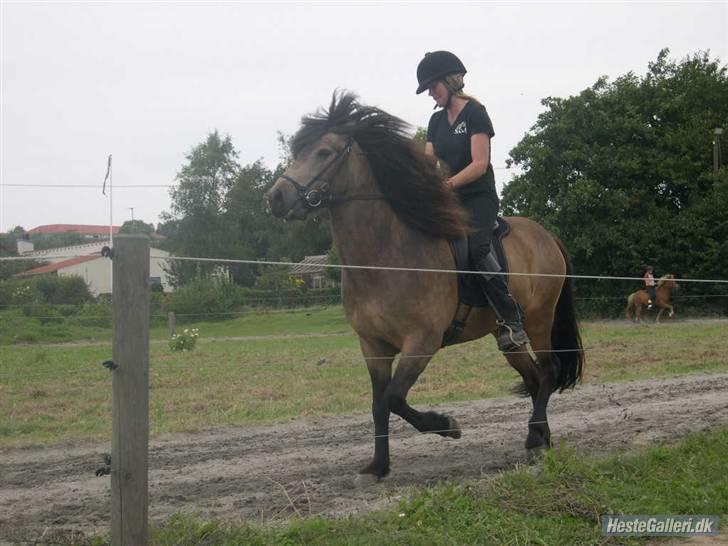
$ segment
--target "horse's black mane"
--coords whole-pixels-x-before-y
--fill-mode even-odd
[[[408,123],[377,108],[360,105],[355,94],[335,92],[328,110],[304,117],[301,128],[292,140],[291,145],[294,158],[303,150],[320,139],[327,133],[335,133],[352,137],[364,151],[381,193],[400,217],[411,226],[433,236],[442,237],[457,237],[467,231],[467,215],[452,192],[447,190],[435,170],[426,160],[423,152],[416,148],[411,137],[407,132]]]

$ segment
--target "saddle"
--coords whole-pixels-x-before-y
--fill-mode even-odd
[[[490,306],[480,286],[479,275],[458,273],[458,307],[451,323],[443,336],[442,347],[457,343],[466,325],[467,319],[472,308],[485,308]],[[502,239],[510,233],[510,226],[502,217],[498,217],[492,236],[490,254],[494,255],[503,273],[508,273],[508,265],[503,246]],[[456,271],[478,271],[470,262],[469,253],[469,243],[467,235],[461,238],[448,240],[455,261]],[[466,307],[465,314],[462,318],[458,318],[462,307]],[[509,280],[506,275],[505,281],[507,285]]]

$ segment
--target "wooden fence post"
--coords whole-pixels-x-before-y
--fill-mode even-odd
[[[149,325],[150,287],[149,280],[150,260],[149,239],[142,235],[119,235],[114,238],[113,259],[113,361],[116,366],[113,373],[113,419],[111,476],[112,546],[145,545],[148,541],[148,451],[149,429]]]
[[[168,312],[168,321],[169,337],[171,338],[176,332],[176,316],[174,312]]]

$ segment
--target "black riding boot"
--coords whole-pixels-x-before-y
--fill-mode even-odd
[[[523,327],[520,307],[510,294],[506,285],[501,275],[485,275],[479,280],[485,295],[496,315],[499,331],[497,337],[498,349],[504,352],[510,352],[518,350],[530,341]]]

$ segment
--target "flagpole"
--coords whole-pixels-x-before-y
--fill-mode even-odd
[[[112,156],[110,153],[108,160],[108,168],[109,192],[109,204],[110,202],[109,211],[109,247],[113,249],[113,181],[112,160]],[[113,293],[113,268],[110,261],[109,263],[110,283],[110,293]]]
[[[113,180],[112,161],[112,157],[113,156],[109,155],[108,165],[109,179],[109,201],[110,205],[109,210],[109,246],[113,248]]]

